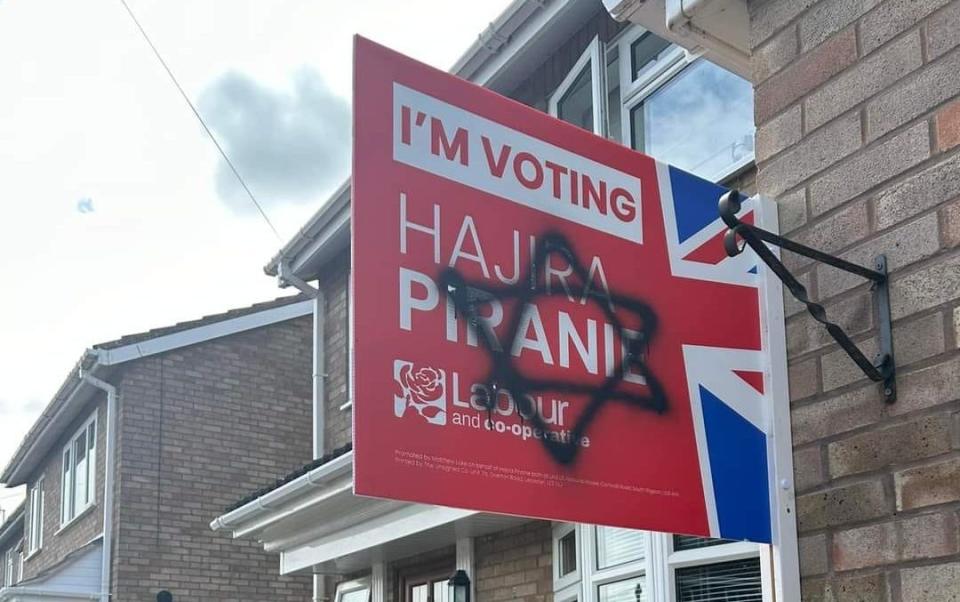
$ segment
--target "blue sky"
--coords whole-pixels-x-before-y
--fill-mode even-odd
[[[281,292],[260,269],[282,244],[240,193],[206,135],[133,26],[119,0],[89,3],[66,0],[0,0],[0,75],[5,83],[0,103],[0,277],[5,284],[0,309],[0,462],[5,462],[86,347],[119,336],[278,296]],[[127,0],[180,81],[238,165],[285,242],[319,206],[348,173],[352,34],[359,33],[440,68],[448,69],[509,2],[500,0],[478,2],[357,0],[350,2],[305,0]],[[12,509],[19,501],[19,492],[0,491],[0,508]]]

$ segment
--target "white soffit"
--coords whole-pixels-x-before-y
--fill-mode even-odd
[[[617,21],[630,21],[693,52],[703,52],[708,59],[747,79],[752,80],[750,60],[749,14],[745,0],[603,0],[604,6]]]

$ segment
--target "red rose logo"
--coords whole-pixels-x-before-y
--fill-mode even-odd
[[[400,371],[400,384],[406,392],[414,396],[416,401],[423,402],[430,402],[439,400],[444,391],[440,372],[432,367],[419,368],[414,372],[411,364],[405,364]]]
[[[432,367],[425,367],[415,368],[411,362],[396,359],[394,363],[394,376],[400,391],[394,395],[394,412],[397,417],[403,417],[409,410],[413,410],[430,423],[441,425],[446,424],[446,379],[443,371]]]

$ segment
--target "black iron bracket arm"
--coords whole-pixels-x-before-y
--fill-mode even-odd
[[[886,403],[893,403],[896,399],[896,383],[886,258],[882,254],[875,259],[875,269],[866,268],[790,240],[742,221],[736,215],[741,208],[739,191],[731,190],[720,197],[718,207],[720,216],[728,228],[724,238],[724,245],[727,255],[731,257],[741,254],[748,245],[783,283],[793,296],[805,305],[812,317],[823,325],[831,336],[865,374],[871,380],[882,383],[883,396]],[[767,244],[776,246],[862,277],[871,281],[874,302],[877,310],[879,333],[879,352],[874,361],[870,361],[840,326],[828,320],[823,306],[811,300],[806,289],[769,248]]]

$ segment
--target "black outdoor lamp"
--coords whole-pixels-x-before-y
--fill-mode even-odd
[[[465,570],[457,570],[452,577],[448,580],[449,602],[470,602],[470,588],[471,582]]]

